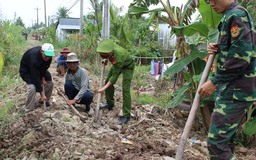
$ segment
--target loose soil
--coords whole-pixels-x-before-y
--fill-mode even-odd
[[[79,117],[74,114],[65,101],[57,92],[57,88],[63,89],[63,77],[58,76],[56,72],[56,62],[53,61],[50,69],[55,83],[52,99],[52,104],[45,112],[42,104],[38,104],[36,109],[29,116],[22,116],[24,111],[26,95],[26,84],[24,83],[11,87],[6,96],[1,103],[1,107],[5,107],[6,103],[11,100],[15,102],[14,110],[7,118],[15,120],[13,123],[8,123],[5,129],[0,132],[0,159],[82,159],[100,159],[123,160],[170,160],[174,159],[179,141],[189,113],[189,111],[180,108],[165,110],[154,104],[141,105],[135,101],[132,102],[132,118],[127,124],[122,126],[118,125],[118,118],[121,114],[122,100],[121,86],[116,85],[115,99],[116,101],[114,110],[108,112],[104,110],[101,114],[99,123],[94,122],[94,115],[88,115],[81,106],[77,105],[76,106],[80,113],[86,117],[85,122],[81,121]],[[208,153],[205,142],[207,135],[200,119],[200,115],[198,115],[188,138],[183,158],[185,160],[208,160]],[[256,159],[255,145],[253,148],[238,146],[236,153],[237,160],[252,160]],[[90,81],[90,85],[93,91],[97,90],[100,82],[100,77],[94,75],[90,72],[90,68],[85,68],[89,71]],[[156,83],[153,78],[145,80],[148,85],[141,90],[154,94]],[[28,43],[29,48],[35,46],[40,43],[29,38]],[[97,101],[97,94],[95,94],[94,100],[92,106],[95,110]],[[130,144],[122,141],[122,138],[126,138]],[[6,122],[0,122],[2,125]]]

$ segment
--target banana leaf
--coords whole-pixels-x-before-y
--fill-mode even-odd
[[[208,39],[209,37],[208,36],[209,30],[207,26],[204,23],[196,22],[189,25],[185,26],[173,26],[173,32],[174,32],[176,36],[184,36],[184,35],[189,37],[190,36],[195,35],[193,34],[198,33],[202,36],[206,37]]]
[[[174,108],[178,105],[184,100],[185,96],[184,92],[185,93],[189,88],[190,90],[190,86],[191,85],[187,84],[185,85],[184,85],[178,89],[174,92],[174,97],[166,104],[166,108]]]
[[[174,64],[165,71],[165,75],[169,76],[173,76],[174,74],[179,72],[186,66],[197,58],[198,58],[202,59],[206,57],[208,53],[206,52],[201,52],[197,49],[195,45],[190,45],[189,48],[190,46],[191,53],[187,56],[183,58],[176,61],[175,62]]]
[[[256,134],[256,126],[255,128],[256,124],[256,117],[253,117],[250,121],[246,122],[245,127],[243,130],[244,133],[250,136],[254,134]]]
[[[220,21],[222,16],[221,14],[217,14],[212,8],[210,5],[205,2],[205,0],[200,0],[199,2],[200,4],[198,9],[200,13],[202,16],[204,22],[208,27],[215,28],[217,27]]]

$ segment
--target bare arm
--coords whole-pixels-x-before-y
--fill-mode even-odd
[[[108,87],[112,85],[113,84],[109,81],[108,80],[107,84],[100,89],[99,88],[98,93],[103,93]]]

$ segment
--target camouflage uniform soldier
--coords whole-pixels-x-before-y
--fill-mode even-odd
[[[208,135],[208,148],[211,160],[227,160],[234,159],[234,146],[233,141],[234,137],[242,118],[245,114],[247,108],[251,106],[256,97],[255,79],[255,69],[256,65],[254,47],[255,36],[253,39],[253,25],[251,17],[245,9],[240,6],[233,0],[210,0],[210,4],[215,11],[215,12],[224,14],[218,27],[220,34],[218,44],[214,43],[210,43],[208,47],[208,51],[210,54],[214,53],[218,53],[217,66],[217,70],[215,75],[199,89],[199,93],[203,96],[210,96],[216,88],[215,107],[211,119],[211,124]]]
[[[130,53],[120,46],[116,44],[111,40],[107,39],[101,41],[97,49],[97,51],[104,60],[105,65],[107,61],[105,61],[105,60],[109,60],[112,64],[112,66],[109,71],[107,77],[105,81],[105,86],[98,90],[99,93],[103,93],[105,90],[105,94],[107,102],[107,104],[102,108],[110,110],[114,107],[114,86],[113,86],[116,82],[120,74],[122,73],[123,77],[122,85],[123,99],[123,117],[121,117],[120,121],[120,125],[127,123],[129,121],[131,112],[131,98],[130,91],[131,83],[135,66],[135,64]]]

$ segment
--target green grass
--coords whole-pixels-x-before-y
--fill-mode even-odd
[[[153,96],[145,94],[140,94],[139,98],[139,102],[143,105],[148,104],[156,104],[157,103],[157,99]]]
[[[16,117],[13,118],[13,117],[9,115],[12,111],[14,107],[14,102],[12,101],[8,101],[5,106],[0,106],[0,132],[10,123],[14,122],[16,119]]]
[[[2,74],[0,77],[0,92],[4,93],[0,95],[0,100],[4,98],[6,91],[7,91],[12,87],[16,85],[21,83],[22,81],[18,73],[18,66],[16,65],[17,66],[11,65],[10,65],[6,67],[5,66]]]

